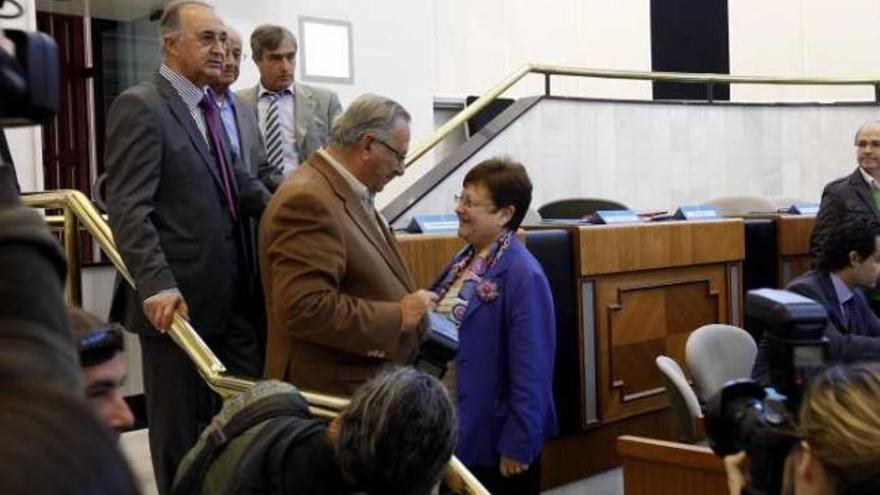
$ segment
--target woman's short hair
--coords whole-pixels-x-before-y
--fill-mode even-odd
[[[336,447],[338,460],[344,473],[360,489],[370,493],[392,493],[402,495],[425,495],[438,483],[452,454],[457,434],[457,421],[454,408],[444,387],[438,380],[410,367],[388,369],[358,389],[347,408],[339,417],[339,435]]]
[[[509,157],[494,157],[480,163],[469,171],[464,179],[463,185],[483,185],[489,190],[493,202],[498,209],[508,206],[514,206],[515,210],[513,216],[504,227],[513,230],[518,229],[527,211],[532,199],[532,184],[523,165]]]
[[[880,493],[880,363],[865,363],[846,366],[834,366],[819,374],[812,382],[800,410],[799,431],[836,486],[836,495]]]
[[[23,493],[49,495],[89,494],[94,495],[136,494],[140,492],[137,482],[119,448],[116,440],[99,421],[84,401],[61,389],[32,384],[20,384],[2,383],[0,387],[0,448],[0,494]]]

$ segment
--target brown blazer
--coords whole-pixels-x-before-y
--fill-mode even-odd
[[[368,211],[349,185],[333,166],[316,153],[293,173],[272,198],[262,218],[260,230],[260,261],[268,321],[266,377],[288,380],[303,389],[349,395],[387,363],[407,363],[413,360],[425,328],[423,323],[416,333],[402,333],[399,300],[415,289],[413,280],[403,261],[392,233]]]

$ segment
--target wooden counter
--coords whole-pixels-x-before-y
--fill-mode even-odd
[[[667,404],[661,379],[654,362],[656,356],[662,354],[672,357],[685,369],[684,348],[689,333],[707,323],[727,323],[738,325],[742,321],[741,290],[741,265],[744,254],[744,232],[742,219],[725,219],[712,221],[651,223],[630,225],[577,227],[576,233],[582,323],[581,342],[583,427],[606,423],[665,408]]]
[[[617,443],[618,451],[623,459],[624,494],[629,495],[718,495],[727,493],[726,473],[722,460],[713,453],[708,447],[670,442],[631,436],[624,436],[619,438]]]
[[[454,232],[447,234],[397,234],[396,238],[402,255],[415,280],[417,288],[427,288],[433,283],[453,257],[466,244]]]

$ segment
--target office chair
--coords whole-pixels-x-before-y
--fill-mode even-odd
[[[598,210],[624,210],[629,208],[618,202],[611,200],[596,198],[569,198],[548,202],[537,209],[542,219],[580,219],[586,215],[591,214]]]
[[[757,352],[757,346],[753,338],[744,330],[734,326],[722,324],[709,324],[701,327],[691,333],[686,344],[686,357],[687,365],[693,377],[697,394],[704,403],[721,390],[728,380],[750,377]]]
[[[677,362],[667,356],[661,355],[654,360],[661,373],[663,378],[666,393],[678,425],[678,440],[685,443],[695,443],[697,435],[697,423],[704,417],[696,394],[689,384],[686,377]]]

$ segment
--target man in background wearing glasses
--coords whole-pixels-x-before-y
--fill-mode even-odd
[[[392,179],[402,174],[410,137],[410,116],[402,106],[387,98],[370,94],[358,97],[334,123],[327,148],[319,149],[282,184],[268,205],[260,227],[260,266],[266,298],[268,324],[266,370],[268,377],[288,380],[302,389],[349,395],[389,362],[404,364],[412,361],[426,329],[424,316],[437,297],[432,293],[417,289],[399,251],[395,238],[373,204],[373,197]]]

